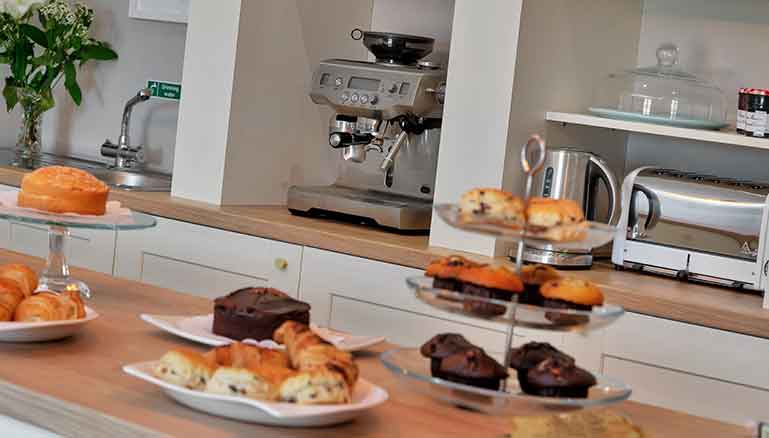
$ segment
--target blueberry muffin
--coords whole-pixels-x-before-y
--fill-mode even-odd
[[[526,206],[527,230],[528,234],[538,238],[554,241],[578,241],[585,239],[587,225],[582,208],[574,200],[543,198],[531,198]]]
[[[522,227],[525,222],[525,207],[522,199],[510,193],[498,189],[486,188],[476,189],[466,192],[460,199],[459,206],[460,220],[467,222],[483,222],[496,223],[506,225],[513,227]]]

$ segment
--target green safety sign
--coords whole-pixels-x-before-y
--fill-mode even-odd
[[[151,96],[155,98],[159,98],[178,101],[181,97],[181,92],[182,88],[180,83],[176,83],[159,81],[149,80],[147,86],[151,91]]]

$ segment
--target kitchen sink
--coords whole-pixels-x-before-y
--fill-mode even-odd
[[[142,172],[135,172],[111,169],[106,168],[104,169],[89,169],[94,176],[109,185],[124,190],[166,192],[171,191],[171,177],[165,174]]]

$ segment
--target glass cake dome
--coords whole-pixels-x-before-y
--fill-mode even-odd
[[[658,62],[655,66],[637,68],[610,74],[606,82],[598,90],[594,105],[588,109],[593,114],[604,117],[616,119],[647,122],[694,128],[720,129],[726,126],[726,105],[723,92],[711,82],[688,73],[677,67],[679,51],[676,45],[664,44],[658,48],[656,54]]]

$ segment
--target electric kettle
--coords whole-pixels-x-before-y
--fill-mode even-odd
[[[599,212],[599,182],[605,185],[608,196],[608,223],[614,225],[618,223],[621,213],[621,204],[619,184],[614,174],[603,159],[591,153],[570,148],[548,150],[543,167],[534,178],[531,196],[573,200],[583,207],[587,220],[596,220]],[[568,268],[590,268],[593,258],[591,251],[566,250],[560,248],[555,244],[527,245],[523,258],[525,262],[538,263]]]

